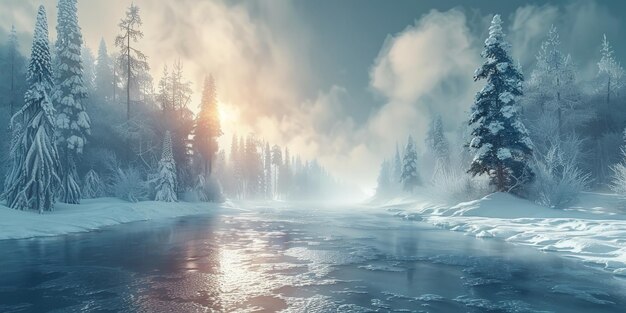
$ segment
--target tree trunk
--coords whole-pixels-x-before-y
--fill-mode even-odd
[[[11,55],[11,85],[10,104],[10,117],[12,117],[14,113],[14,71],[15,55],[14,57],[15,52],[12,48]]]
[[[506,192],[505,185],[506,185],[504,179],[503,167],[501,163],[499,163],[496,170],[496,185],[497,191],[502,192]]]

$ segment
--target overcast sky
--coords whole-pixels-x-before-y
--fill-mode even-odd
[[[472,82],[472,74],[481,61],[479,56],[492,14],[501,13],[516,58],[528,74],[532,69],[538,46],[551,24],[558,26],[565,52],[570,53],[579,66],[582,76],[594,76],[602,33],[606,33],[615,48],[618,59],[623,61],[626,50],[626,42],[618,40],[624,33],[624,23],[617,15],[626,11],[626,1],[551,1],[351,0],[281,1],[135,0],[143,16],[145,37],[140,45],[148,57],[156,82],[164,66],[180,58],[199,98],[198,82],[211,72],[218,82],[219,99],[229,111],[223,143],[226,148],[233,133],[246,134],[251,132],[274,143],[287,146],[306,158],[315,158],[337,176],[369,189],[373,188],[380,162],[392,152],[397,140],[404,144],[407,134],[413,134],[421,147],[429,118],[437,113],[443,116],[446,129],[450,134],[461,126],[480,83]],[[110,51],[115,49],[111,43],[118,32],[117,24],[131,1],[119,0],[79,0],[79,19],[87,45],[96,52],[99,40],[104,37]],[[11,23],[16,24],[24,53],[29,50],[37,5],[42,3],[47,7],[52,37],[56,18],[56,0],[0,0],[0,35],[5,37]]]

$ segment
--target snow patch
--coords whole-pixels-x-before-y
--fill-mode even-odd
[[[69,233],[90,231],[104,227],[124,223],[199,214],[208,214],[219,208],[218,204],[202,203],[168,203],[149,201],[132,203],[114,198],[84,199],[80,205],[57,203],[54,211],[41,214],[31,211],[21,211],[12,209],[0,204],[0,239],[14,239],[47,236],[55,236]]]

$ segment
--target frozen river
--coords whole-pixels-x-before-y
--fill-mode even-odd
[[[387,213],[352,207],[326,208],[309,206],[296,209],[257,208],[246,211],[222,210],[213,214],[147,222],[139,222],[106,228],[101,231],[46,238],[0,241],[0,312],[276,312],[556,312],[626,312],[626,280],[582,265],[578,262],[492,239],[478,239],[413,221],[402,220]]]

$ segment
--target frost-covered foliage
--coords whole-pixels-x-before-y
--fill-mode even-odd
[[[542,44],[537,57],[537,64],[526,87],[525,116],[533,123],[547,119],[553,124],[556,133],[544,134],[541,127],[529,125],[533,139],[556,135],[560,136],[571,131],[582,124],[587,123],[592,119],[591,109],[583,105],[580,87],[577,83],[577,72],[573,61],[570,55],[566,55],[560,51],[560,39],[556,27],[552,26]],[[547,152],[547,147],[538,146],[542,153]],[[533,141],[536,145],[540,143]]]
[[[601,58],[598,64],[598,74],[597,79],[598,89],[598,93],[605,95],[606,103],[610,103],[611,97],[616,95],[618,91],[622,89],[624,85],[623,75],[624,77],[624,70],[619,62],[615,59],[613,50],[605,34],[603,35],[603,39],[601,47]]]
[[[611,166],[612,174],[612,180],[610,186],[611,190],[620,195],[626,198],[626,128],[623,133],[624,137],[624,144],[621,149],[621,154],[622,158],[621,162],[618,163]]]
[[[169,131],[167,131],[164,137],[162,155],[161,159],[159,162],[158,176],[157,180],[155,201],[171,202],[175,202],[178,200],[176,192],[177,188],[176,168],[176,164],[173,157],[172,149],[171,136]]]
[[[409,135],[407,144],[404,153],[403,161],[402,166],[401,178],[403,189],[408,192],[412,192],[416,186],[421,185],[421,180],[420,176],[418,172],[418,165],[417,154],[414,141],[411,135],[410,137]]]
[[[101,197],[105,195],[105,186],[99,174],[95,170],[91,169],[86,174],[83,180],[82,195],[83,199],[91,199]]]
[[[12,125],[18,123],[23,126],[17,138],[12,157],[12,168],[4,195],[8,206],[15,209],[32,209],[40,212],[53,210],[54,205],[60,182],[58,174],[59,166],[59,158],[54,139],[54,109],[49,97],[53,84],[50,51],[48,37],[48,28],[45,7],[39,6],[27,76],[28,90],[25,95],[25,105],[12,117]]]
[[[429,195],[441,200],[447,201],[453,204],[459,202],[478,199],[488,194],[493,191],[488,178],[481,176],[473,176],[466,172],[461,164],[450,164],[450,166],[434,175],[431,184],[427,189]]]
[[[516,102],[516,98],[522,95],[522,85],[523,77],[518,68],[513,62],[508,52],[510,46],[504,39],[501,20],[499,15],[494,15],[482,55],[486,60],[482,66],[476,70],[474,80],[485,79],[487,82],[483,89],[477,93],[474,105],[472,107],[469,123],[472,138],[469,143],[474,155],[469,171],[473,175],[487,174],[498,191],[511,192],[519,192],[532,178],[532,171],[528,164],[533,152],[532,143],[526,129],[519,116],[519,106]]]
[[[80,180],[77,171],[76,164],[86,142],[86,138],[90,133],[90,119],[85,109],[87,90],[83,78],[83,66],[81,52],[83,41],[77,17],[77,0],[59,0],[58,5],[58,14],[56,52],[55,90],[52,99],[57,111],[56,120],[56,130],[57,144],[61,156],[62,164],[60,173],[62,184],[60,198],[62,202],[76,204],[80,202],[81,192],[79,184]]]
[[[533,199],[539,204],[553,208],[561,208],[575,200],[578,196],[580,192],[586,190],[590,183],[590,175],[579,168],[578,163],[578,158],[576,154],[581,143],[577,138],[573,138],[569,144],[569,148],[567,143],[553,145],[546,154],[535,158],[534,166],[534,170],[536,177],[530,189],[530,193]]]
[[[140,170],[134,167],[129,167],[125,169],[118,168],[113,177],[113,183],[110,187],[116,198],[132,202],[137,202],[142,200],[146,200],[149,192],[148,184],[145,180]]]

